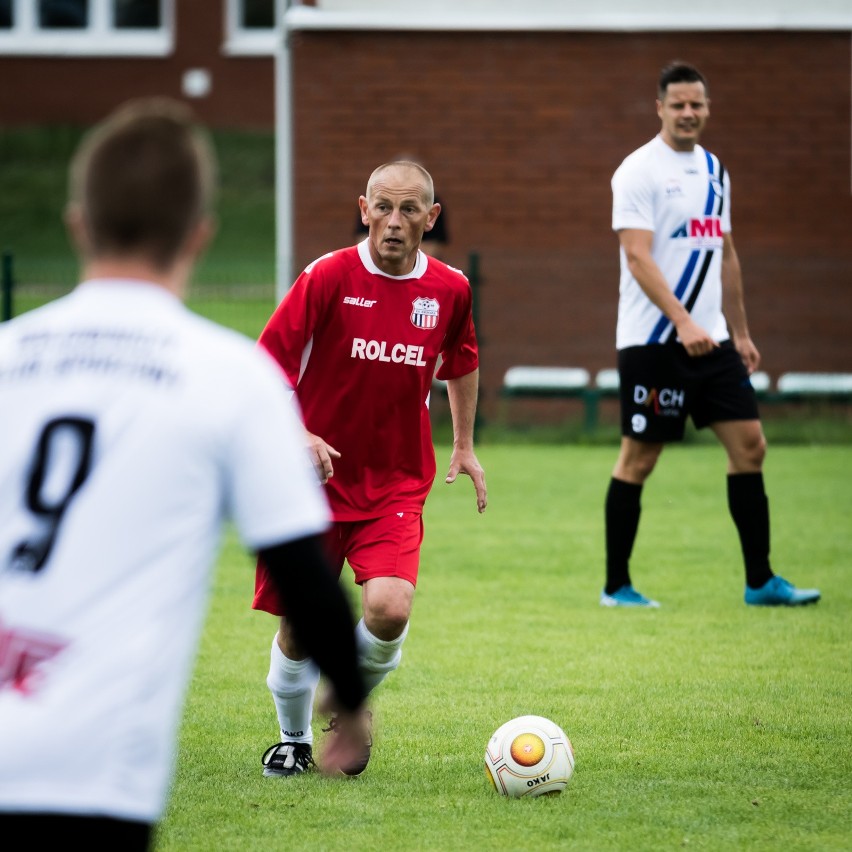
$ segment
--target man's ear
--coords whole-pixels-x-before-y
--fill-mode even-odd
[[[200,257],[209,246],[215,236],[217,229],[217,222],[213,216],[207,215],[200,220],[195,226],[187,239],[186,246],[188,252],[193,259]]]
[[[75,249],[83,256],[89,256],[91,245],[85,223],[85,218],[81,205],[76,202],[69,202],[66,206],[63,215],[64,224],[70,240]]]
[[[441,211],[441,205],[436,202],[431,206],[424,231],[425,232],[431,231],[436,222]]]

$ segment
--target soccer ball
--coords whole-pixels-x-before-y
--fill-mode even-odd
[[[486,773],[496,791],[500,794],[511,798],[532,797],[561,793],[573,774],[575,761],[572,745],[563,730],[551,720],[537,715],[525,715],[513,719],[500,726],[491,737],[485,750],[485,763]]]

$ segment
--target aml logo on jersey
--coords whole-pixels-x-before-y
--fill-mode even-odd
[[[718,246],[723,238],[721,219],[716,216],[708,216],[700,218],[695,218],[684,221],[671,235],[671,239],[688,239],[697,246],[714,247]]]
[[[412,302],[412,312],[410,316],[410,320],[415,327],[428,330],[433,329],[437,326],[439,318],[439,304],[436,299],[425,297],[419,297]]]
[[[678,416],[683,408],[685,400],[685,394],[683,390],[665,388],[658,391],[656,388],[649,389],[637,384],[634,388],[633,398],[635,403],[652,409],[656,415],[671,416]]]

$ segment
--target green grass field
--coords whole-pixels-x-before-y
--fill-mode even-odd
[[[438,476],[427,510],[421,577],[402,665],[373,695],[377,739],[369,768],[360,779],[262,778],[260,753],[277,739],[276,719],[265,681],[274,618],[250,610],[254,565],[229,535],[218,570],[208,620],[186,708],[176,780],[166,819],[158,834],[157,852],[204,850],[598,850],[848,850],[852,844],[852,634],[852,528],[850,524],[852,452],[848,447],[771,447],[765,472],[772,510],[774,568],[796,583],[821,587],[824,599],[814,607],[786,610],[745,608],[738,541],[726,509],[723,453],[714,446],[670,448],[644,492],[642,524],[632,567],[637,586],[663,603],[658,611],[607,610],[597,604],[602,582],[603,499],[615,453],[614,447],[494,445],[479,449],[489,484],[490,508],[479,517],[469,480],[443,484],[448,448],[438,447]],[[481,762],[486,742],[498,724],[525,712],[549,716],[565,728],[576,751],[576,773],[562,796],[520,801],[500,798],[491,789]],[[358,602],[347,568],[343,580]],[[318,742],[323,721],[314,720]]]

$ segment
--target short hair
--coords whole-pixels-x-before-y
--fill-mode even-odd
[[[182,246],[194,227],[209,213],[212,205],[217,170],[215,152],[207,134],[195,121],[191,110],[185,104],[166,98],[144,98],[126,103],[94,128],[84,137],[72,160],[69,175],[69,199],[80,206],[93,253],[97,257],[132,254],[144,257],[160,269],[166,269],[175,261]]]
[[[408,168],[419,172],[424,182],[424,199],[430,208],[434,203],[434,187],[433,180],[429,172],[420,164],[412,160],[395,160],[384,163],[373,170],[368,181],[365,195],[369,199],[374,184],[379,176],[386,170],[397,167]]]
[[[680,61],[674,61],[667,65],[661,70],[658,81],[658,99],[663,101],[669,85],[679,83],[693,83],[700,82],[705,86],[705,94],[709,88],[705,77],[694,65]]]

